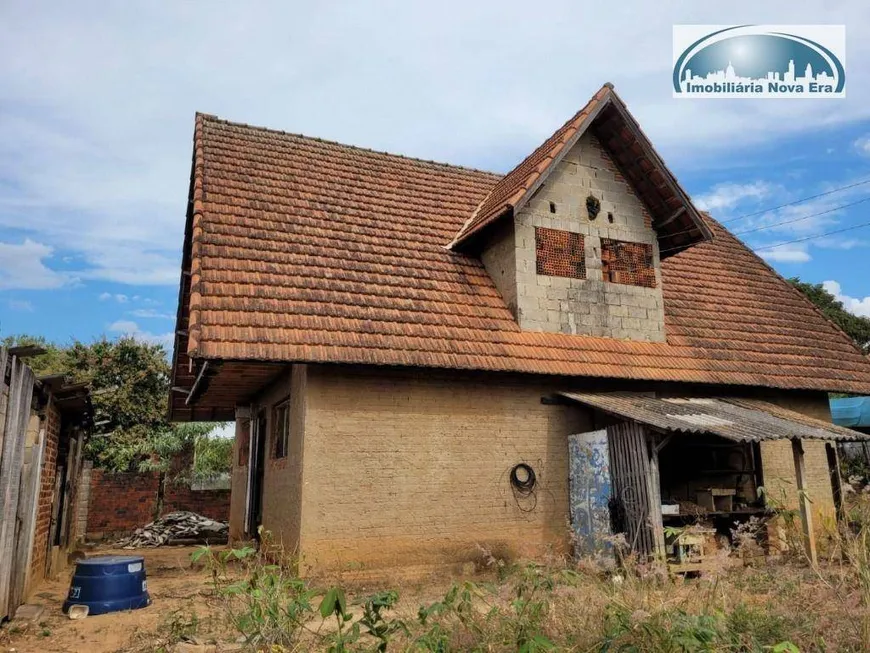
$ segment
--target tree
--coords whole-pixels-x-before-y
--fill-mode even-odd
[[[74,381],[87,383],[91,390],[97,436],[91,439],[88,452],[100,466],[116,470],[124,470],[134,467],[142,454],[141,444],[156,434],[169,429],[166,419],[170,370],[163,346],[140,342],[130,337],[122,337],[113,341],[104,337],[89,344],[75,342],[66,350],[68,373]]]
[[[11,335],[4,338],[0,342],[5,347],[10,348],[14,347],[35,346],[44,349],[45,353],[27,358],[27,363],[37,376],[44,376],[63,373],[67,372],[65,356],[65,350],[41,336],[17,335]]]
[[[89,344],[74,340],[69,346],[60,346],[40,337],[17,335],[3,339],[5,346],[35,345],[47,350],[44,354],[28,357],[27,362],[39,376],[50,374],[65,374],[69,382],[86,383],[89,387],[94,408],[95,429],[85,453],[99,466],[114,471],[128,471],[147,468],[166,470],[171,457],[189,447],[202,450],[201,475],[208,476],[231,470],[231,453],[226,453],[227,443],[214,443],[219,438],[209,438],[208,434],[214,429],[215,423],[173,425],[167,421],[170,374],[168,359],[162,346],[140,342],[128,336],[112,340],[102,337]]]
[[[842,302],[838,300],[820,284],[812,284],[803,282],[795,276],[788,281],[798,289],[832,321],[851,337],[862,351],[870,353],[870,319],[852,314],[846,310]]]
[[[141,461],[138,466],[141,471],[157,471],[168,475],[170,481],[210,480],[231,470],[233,440],[212,435],[217,423],[186,423],[172,425],[169,429],[153,434],[139,445]],[[172,461],[178,458],[193,460],[191,464],[182,469],[175,468]]]

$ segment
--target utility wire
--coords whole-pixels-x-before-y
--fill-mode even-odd
[[[770,229],[780,226],[835,212],[864,202],[870,200],[870,196],[852,203],[838,206],[827,210],[806,215],[801,217],[767,225],[740,232],[733,232],[732,235],[737,235]],[[692,233],[696,230],[694,228],[675,232],[668,235],[671,237]],[[773,208],[760,213],[766,213],[777,209]],[[679,247],[663,251],[672,251],[672,249],[679,249]],[[725,223],[719,223],[724,225]]]
[[[794,205],[840,192],[846,190],[870,183],[870,178],[857,182],[832,189],[828,191],[789,202],[776,206],[764,209],[751,213],[742,215],[722,222],[721,224],[727,224],[751,217],[753,217]]]
[[[733,232],[732,235],[739,236],[775,228],[784,225],[791,224],[812,218],[832,213],[860,204],[870,201],[870,196],[869,196],[851,203],[834,207],[825,211],[817,212],[796,218],[751,229],[738,232]],[[659,254],[685,249],[687,245],[681,245],[660,250]],[[675,236],[695,232],[694,228],[670,234],[668,236]],[[836,231],[830,233],[839,233]]]
[[[831,231],[820,234],[814,235],[792,240],[754,248],[753,251],[759,251],[776,248],[784,245],[813,240],[827,236],[870,226],[870,222],[860,224]]]
[[[807,215],[792,219],[741,231],[732,232],[736,236],[774,228],[779,226],[791,224],[805,220],[814,217],[822,216],[828,214],[847,208],[870,201],[870,196],[862,199],[824,211]]]

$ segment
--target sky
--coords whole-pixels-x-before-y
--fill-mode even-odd
[[[644,2],[466,2],[158,2],[78,0],[74,3],[4,0],[0,5],[0,336],[18,333],[42,335],[57,342],[129,334],[148,342],[172,343],[195,112],[381,150],[501,172],[508,171],[576,111],[605,81],[611,81],[695,203],[728,225],[783,275],[823,284],[857,314],[870,316],[870,227],[818,236],[870,222],[870,39],[870,3],[784,1],[712,3]],[[708,100],[671,98],[672,25],[785,23],[847,25],[847,98],[822,100]]]

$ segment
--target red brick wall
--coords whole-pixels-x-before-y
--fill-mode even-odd
[[[35,582],[44,577],[46,569],[46,562],[51,526],[51,518],[55,481],[57,470],[57,464],[61,419],[60,412],[52,401],[46,408],[46,418],[44,424],[46,442],[42,465],[39,499],[31,560],[30,575],[31,583]]]
[[[165,490],[163,514],[178,510],[192,511],[213,519],[221,521],[228,521],[229,517],[230,495],[230,490],[209,490],[195,491],[191,490],[188,484],[177,484],[168,483]]]
[[[536,270],[538,275],[556,276],[582,279],[586,277],[584,239],[581,234],[560,230],[541,227],[535,227],[536,261]]]
[[[109,535],[129,532],[153,520],[155,516],[158,495],[159,477],[156,472],[144,473],[123,473],[117,474],[94,468],[91,475],[90,491],[87,526],[87,533]]]
[[[651,244],[623,241],[601,238],[601,247],[602,274],[605,281],[616,283],[652,288],[656,288],[656,274],[653,259],[653,253]]]
[[[129,533],[153,520],[157,514],[160,477],[159,472],[127,473],[117,474],[94,468],[91,477],[87,524],[87,533],[90,538],[113,536]],[[162,514],[180,510],[193,511],[216,520],[227,521],[229,517],[230,490],[192,491],[188,483],[167,482],[165,487]]]

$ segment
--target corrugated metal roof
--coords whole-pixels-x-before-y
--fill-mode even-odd
[[[567,393],[559,393],[562,397],[593,407],[607,413],[647,425],[660,431],[715,435],[737,441],[754,441],[798,438],[842,441],[870,439],[869,436],[760,400],[729,397],[705,398],[682,397],[670,398],[659,398],[647,395],[627,392],[601,393]]]

